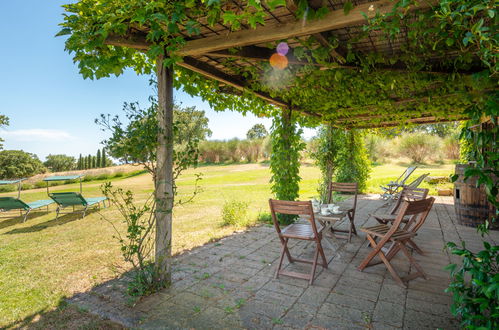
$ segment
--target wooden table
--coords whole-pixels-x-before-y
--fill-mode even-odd
[[[337,246],[332,239],[335,237],[332,231],[332,227],[336,222],[340,221],[347,216],[347,210],[340,210],[340,213],[331,213],[327,215],[323,215],[320,213],[314,213],[314,217],[324,228],[322,232],[323,234],[324,240],[333,250],[337,250]],[[303,218],[308,220],[310,218],[307,216],[300,216]]]

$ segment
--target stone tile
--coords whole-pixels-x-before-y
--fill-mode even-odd
[[[286,324],[292,325],[293,327],[300,328],[304,328],[315,315],[317,310],[316,308],[312,308],[308,305],[296,303],[287,311],[285,316],[282,317],[282,321]]]
[[[315,307],[319,306],[323,303],[330,292],[330,288],[325,288],[318,286],[309,286],[298,299],[298,303],[304,304]]]
[[[304,288],[302,287],[297,286],[283,283],[279,279],[275,279],[270,281],[261,288],[261,290],[264,290],[278,293],[291,296],[296,297],[300,296],[304,291]],[[300,279],[296,279],[297,282],[299,282],[303,283],[305,281]]]
[[[360,299],[366,299],[372,301],[376,301],[378,298],[378,292],[376,291],[369,290],[364,288],[360,288],[349,286],[342,286],[338,285],[334,287],[333,292],[339,293],[340,294],[347,295]]]
[[[373,301],[371,301],[357,297],[353,297],[348,295],[340,294],[333,292],[327,297],[326,302],[333,304],[355,309],[368,313],[372,313],[375,307],[376,303]]]
[[[444,329],[459,329],[459,324],[457,320],[444,316],[435,316],[424,312],[420,312],[409,309],[407,309],[405,313],[404,322],[404,329],[412,329],[416,330],[425,329],[435,329],[439,328]]]
[[[402,306],[405,304],[407,291],[406,289],[396,284],[392,284],[384,283],[381,288],[381,290],[379,296],[379,300],[389,302],[396,303]]]
[[[393,330],[402,329],[399,327],[395,327],[391,325],[385,323],[379,322],[375,322],[373,323],[372,324],[372,328],[375,330]]]
[[[452,300],[451,296],[420,291],[413,290],[409,290],[407,296],[408,299],[414,299],[419,300],[425,302],[443,304],[449,304]]]
[[[404,312],[403,310],[404,306],[403,305],[391,303],[383,301],[378,301],[375,308],[373,316],[373,322],[381,322],[397,327],[402,327],[403,323]]]
[[[332,304],[325,302],[321,307],[318,312],[320,314],[326,315],[334,318],[338,318],[348,322],[352,322],[360,325],[368,323],[370,320],[370,315],[359,310],[343,306]]]
[[[358,324],[346,321],[342,319],[336,318],[323,314],[318,314],[309,322],[310,326],[309,329],[367,329],[363,324]]]
[[[411,299],[407,299],[406,308],[439,316],[444,316],[453,317],[450,310],[451,302],[448,304],[439,304],[435,303],[423,302],[420,300]]]

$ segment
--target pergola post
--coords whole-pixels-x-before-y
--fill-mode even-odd
[[[174,197],[173,190],[173,73],[173,66],[164,66],[164,56],[159,56],[156,63],[158,95],[158,108],[157,115],[159,131],[158,136],[157,163],[155,177],[155,196],[156,204],[155,215],[156,221],[155,260],[155,264],[157,272],[157,281],[165,285],[171,284],[171,252],[172,230],[172,214]]]

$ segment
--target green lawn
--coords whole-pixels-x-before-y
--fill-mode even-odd
[[[53,206],[51,213],[31,215],[26,223],[20,223],[20,218],[0,218],[0,328],[53,308],[58,305],[62,297],[86,290],[124,271],[120,257],[118,245],[113,237],[113,227],[103,219],[100,213],[95,212],[82,219],[72,215],[65,215],[56,220]],[[267,200],[271,196],[269,183],[270,173],[267,165],[259,164],[209,166],[187,171],[178,181],[180,197],[185,196],[192,192],[196,173],[203,173],[202,185],[203,191],[192,203],[175,208],[174,215],[173,250],[177,253],[230,234],[239,228],[221,226],[221,209],[224,202],[235,199],[250,202],[249,216],[254,221],[260,212],[268,212]],[[385,165],[374,167],[369,184],[369,192],[379,193],[379,185],[395,178],[404,170],[406,164],[398,165]],[[152,184],[149,174],[114,180],[113,185],[133,190],[142,201],[152,192]],[[316,187],[320,174],[316,167],[304,165],[301,170],[302,181],[300,187],[301,199],[309,199],[316,195]],[[414,177],[420,173],[429,172],[433,175],[450,175],[454,165],[423,166],[414,173]],[[45,189],[22,191],[22,200],[29,201],[47,198]],[[84,184],[84,195],[90,197],[100,196],[100,181]],[[120,220],[116,211],[111,208],[102,210],[102,215],[119,225]],[[51,191],[64,190],[77,190],[78,184],[52,187]],[[11,197],[14,193],[0,195]]]

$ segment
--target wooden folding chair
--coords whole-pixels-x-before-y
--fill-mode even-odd
[[[321,243],[323,227],[315,221],[312,205],[311,201],[283,201],[270,199],[269,203],[274,225],[282,245],[281,255],[279,261],[278,267],[275,274],[275,279],[280,275],[284,275],[297,278],[307,279],[311,285],[314,279],[319,254],[322,260],[321,266],[328,268],[327,262],[324,253]],[[287,246],[289,239],[295,239],[311,241],[315,241],[316,245],[315,254],[313,259],[301,259],[292,257]],[[291,215],[302,215],[307,216],[309,224],[291,224],[281,230],[276,213]],[[297,262],[312,264],[312,268],[310,274],[305,274],[291,271],[281,270],[285,254],[290,263]]]
[[[414,259],[407,248],[407,246],[416,234],[417,230],[422,226],[427,216],[430,211],[435,199],[433,197],[418,201],[403,201],[393,225],[381,224],[374,226],[360,229],[366,233],[366,237],[373,249],[366,257],[358,267],[358,270],[362,271],[367,267],[376,265],[383,262],[396,282],[405,288],[409,280],[419,277],[428,278],[421,267]],[[408,259],[410,263],[417,271],[402,278],[398,275],[396,271],[390,263],[390,261],[400,250]],[[404,228],[399,228],[405,216],[415,216],[406,224]],[[388,243],[394,243],[385,254],[382,248]],[[382,261],[370,263],[375,256],[379,256]]]
[[[357,235],[357,231],[354,222],[357,202],[358,188],[358,183],[349,183],[331,182],[328,188],[328,203],[334,203],[333,198],[333,192],[343,192],[354,193],[354,197],[353,206],[347,210],[347,215],[349,222],[349,230],[342,230],[331,228],[332,233],[339,232],[344,233],[348,233],[348,236],[336,236],[342,238],[347,238],[350,243],[352,234]]]
[[[397,199],[389,213],[390,214],[372,214],[373,218],[377,220],[381,224],[388,224],[394,222],[397,216],[397,212],[400,208],[403,201],[414,201],[426,199],[429,189],[423,188],[415,188],[405,187],[402,191],[399,199]],[[419,254],[423,255],[424,253],[415,242],[411,239],[409,243]],[[410,217],[406,217],[402,219],[402,223],[407,224],[411,221],[411,224],[415,222],[415,218],[418,215],[414,215]],[[404,229],[409,229],[409,227],[404,227]]]

